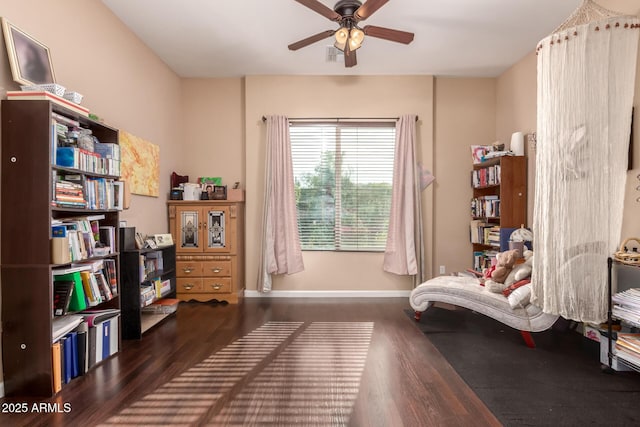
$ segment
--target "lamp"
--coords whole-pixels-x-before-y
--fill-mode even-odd
[[[364,32],[360,29],[354,26],[350,31],[349,44],[350,42],[350,50],[353,51],[357,49],[361,46],[364,39]]]
[[[346,21],[335,33],[335,37],[336,41],[334,45],[338,50],[344,51],[347,42],[349,44],[349,50],[354,51],[360,47],[364,39],[364,31],[359,28],[351,21]]]
[[[344,46],[347,41],[349,36],[349,32],[348,28],[344,27],[339,28],[335,33],[336,44],[338,44],[344,47]]]

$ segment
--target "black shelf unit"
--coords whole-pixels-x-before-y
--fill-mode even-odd
[[[607,359],[608,364],[602,366],[604,373],[613,373],[615,370],[613,366],[615,360],[621,364],[635,371],[640,372],[640,365],[633,362],[615,354],[613,347],[613,343],[617,340],[617,334],[613,329],[613,320],[619,320],[623,323],[628,324],[625,320],[619,319],[613,315],[613,272],[615,265],[624,268],[638,269],[640,266],[621,263],[609,256],[607,260],[608,265],[607,284],[608,301],[607,318]],[[637,323],[630,324],[633,330],[638,330],[640,327]],[[619,286],[617,290],[619,293],[621,290]],[[625,287],[626,290],[631,287]],[[640,287],[640,282],[637,286]]]
[[[127,340],[140,339],[145,332],[165,320],[172,313],[148,314],[143,312],[141,304],[141,286],[158,278],[163,281],[170,280],[171,291],[161,298],[175,298],[176,292],[176,249],[174,244],[166,247],[126,250],[121,250],[121,320],[122,324],[121,333],[122,339]],[[141,281],[140,258],[147,256],[152,253],[161,253],[164,269],[148,273]]]

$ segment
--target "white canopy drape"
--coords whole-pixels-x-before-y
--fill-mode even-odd
[[[616,14],[586,0],[578,10],[553,34],[542,40],[538,47],[538,91],[536,176],[534,218],[535,252],[532,281],[532,302],[541,307],[544,312],[579,321],[600,323],[606,319],[606,301],[607,259],[619,246],[621,232],[627,159],[638,47],[639,26],[637,17]]]

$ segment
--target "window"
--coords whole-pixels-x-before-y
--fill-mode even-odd
[[[309,123],[293,122],[290,127],[292,157],[299,231],[302,250],[354,251],[384,251],[386,241],[390,210],[395,138],[395,123]]]

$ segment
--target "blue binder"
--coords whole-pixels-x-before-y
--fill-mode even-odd
[[[77,340],[77,332],[70,332],[68,335],[69,338],[67,342],[71,342],[71,360],[70,364],[71,368],[71,378],[74,378],[80,376],[79,367],[78,345]]]
[[[111,324],[112,318],[103,322],[102,337],[103,342],[102,343],[102,358],[103,360],[109,357],[110,353],[110,344]]]
[[[60,341],[63,346],[63,380],[64,384],[70,383],[72,372],[71,364],[72,366],[71,345],[71,341],[69,335],[65,335]]]

